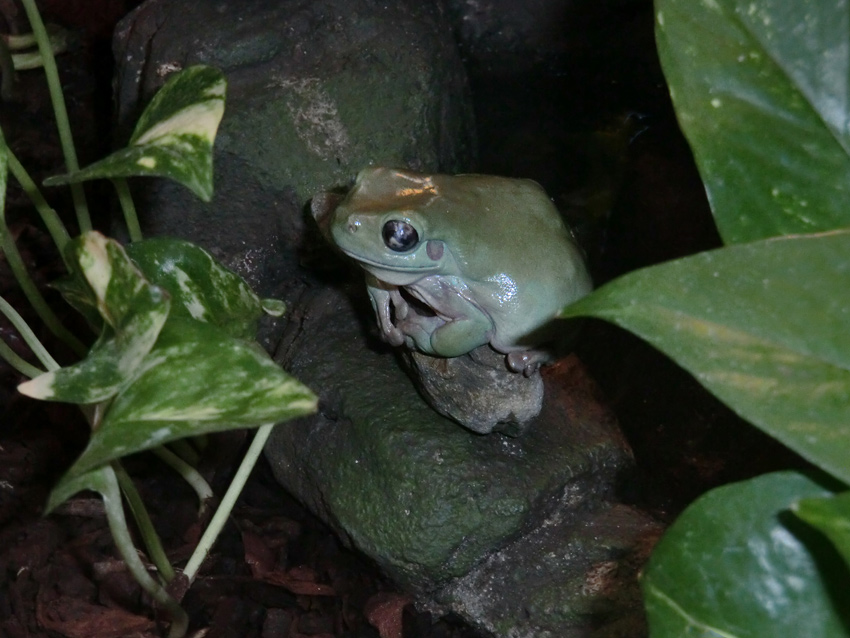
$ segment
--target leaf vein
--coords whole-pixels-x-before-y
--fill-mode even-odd
[[[738,638],[738,635],[730,633],[696,619],[670,597],[666,595],[663,591],[654,585],[648,584],[647,588],[650,594],[656,597],[669,607],[680,616],[691,626],[710,633],[718,638]]]

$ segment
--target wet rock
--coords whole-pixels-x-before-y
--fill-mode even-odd
[[[402,349],[404,359],[418,388],[431,406],[441,414],[454,420],[476,433],[485,434],[495,431],[510,435],[519,435],[540,411],[543,401],[544,385],[539,370],[527,376],[509,370],[505,362],[505,355],[494,350],[487,344],[459,357],[447,358],[430,356],[414,350]]]
[[[528,0],[522,3],[511,0],[446,0],[448,11],[467,59],[476,69],[487,73],[512,74],[542,67],[562,67],[575,55],[583,55],[589,31],[611,29],[612,24],[645,6],[645,0]]]
[[[436,596],[442,608],[448,608],[466,620],[497,637],[570,638],[637,638],[646,634],[642,600],[636,578],[661,532],[661,527],[644,513],[627,506],[598,503],[588,508],[561,507],[533,530],[494,552],[468,574],[444,586]]]
[[[527,68],[557,53],[562,53],[566,43],[563,34],[569,25],[569,18],[578,3],[574,0],[533,0],[529,2],[516,2],[512,0],[482,0],[474,2],[463,0],[448,0],[447,4],[459,37],[472,61],[491,70],[507,65],[511,69],[520,66]]]
[[[429,409],[399,365],[394,352],[379,340],[363,286],[354,281],[347,287],[314,291],[299,302],[277,356],[287,369],[321,394],[319,415],[277,427],[266,450],[277,479],[406,590],[439,613],[454,612],[497,636],[527,635],[542,622],[548,597],[556,598],[587,581],[590,566],[606,562],[622,576],[613,587],[627,604],[605,604],[606,617],[639,626],[642,618],[635,581],[636,568],[619,562],[650,523],[638,513],[621,518],[629,524],[606,526],[605,541],[594,544],[588,525],[611,511],[610,501],[617,476],[633,462],[611,412],[600,403],[596,388],[576,357],[568,357],[542,371],[546,392],[541,413],[521,436],[476,435]],[[548,626],[564,628],[560,638],[580,635],[601,618],[592,611],[602,595],[586,586],[558,603],[563,620],[552,618]],[[510,622],[512,634],[504,632],[505,616],[526,604],[538,605],[540,615],[516,614]],[[551,551],[561,557],[545,578],[531,577],[534,566],[552,564]]]
[[[586,636],[592,627],[626,626],[639,636],[640,612],[635,576],[644,536],[653,525],[638,513],[611,503],[617,477],[632,464],[630,450],[579,361],[571,356],[545,369],[538,379],[546,394],[539,413],[518,436],[474,434],[430,409],[406,374],[397,353],[380,341],[361,277],[341,281],[333,254],[307,221],[303,206],[312,195],[344,186],[364,166],[381,164],[435,172],[470,171],[473,143],[470,103],[464,73],[439,3],[320,0],[193,0],[148,0],[122,22],[117,33],[119,122],[127,133],[141,108],[172,70],[197,63],[216,65],[229,77],[228,102],[216,146],[216,197],[210,205],[198,202],[183,188],[158,179],[146,185],[140,208],[146,233],[178,235],[204,245],[248,279],[261,294],[285,296],[292,310],[276,356],[293,374],[322,395],[319,415],[277,427],[266,453],[280,482],[426,607],[438,613],[455,612],[494,636]],[[518,407],[511,410],[517,422],[526,420]]]
[[[451,32],[437,3],[322,0],[148,0],[118,24],[114,42],[119,125],[127,136],[144,105],[172,71],[195,64],[210,64],[223,70],[229,82],[226,109],[215,147],[215,197],[209,205],[198,201],[182,187],[160,179],[140,192],[143,230],[150,234],[179,236],[200,243],[248,279],[262,295],[287,293],[286,284],[298,262],[297,250],[305,230],[303,206],[314,193],[348,184],[358,170],[373,163],[421,170],[455,172],[470,169],[474,139],[468,88]]]

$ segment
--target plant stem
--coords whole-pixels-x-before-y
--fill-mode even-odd
[[[26,322],[14,308],[4,299],[0,296],[0,310],[12,324],[15,329],[19,332],[25,342],[42,364],[49,372],[60,368],[59,364],[55,361],[40,341]]]
[[[131,242],[139,241],[143,238],[132,196],[125,178],[115,178],[111,180],[116,190],[128,230]]]
[[[232,510],[275,424],[268,424],[260,427],[257,432],[230,485],[213,517],[183,571],[188,583],[192,583],[201,565],[215,542]]]
[[[79,166],[57,68],[47,32],[39,14],[34,0],[21,0],[40,51],[56,120],[60,141],[68,172],[74,172],[79,170]],[[70,185],[73,200],[81,233],[92,230],[92,224],[82,184],[76,183]]]
[[[198,464],[200,460],[200,455],[193,446],[189,443],[187,439],[179,439],[169,443],[168,446],[173,452],[191,466],[194,466]]]
[[[16,71],[32,70],[43,66],[42,58],[40,53],[36,51],[31,52],[11,54],[11,58],[13,66]]]
[[[199,509],[198,515],[201,519],[205,513],[209,503],[215,495],[207,482],[198,471],[177,455],[165,447],[159,447],[151,450],[154,454],[178,473],[190,485],[197,495],[199,500]]]
[[[8,265],[25,295],[49,330],[69,346],[78,356],[84,356],[87,349],[85,345],[62,324],[47,303],[28,274],[20,254],[6,226],[4,219],[0,215],[0,247],[5,254]]]
[[[30,379],[42,375],[44,371],[32,365],[21,357],[4,341],[0,340],[0,357],[20,373],[26,376]]]
[[[175,572],[168,559],[151,519],[137,490],[132,480],[119,461],[113,461],[112,466],[122,492],[128,504],[139,529],[139,531],[150,558],[167,584],[175,578]]]
[[[1,40],[7,45],[10,50],[19,50],[31,47],[36,45],[36,41],[34,35],[31,33],[26,33],[24,34],[3,34]]]
[[[28,70],[43,67],[43,58],[40,51],[15,53],[11,55],[15,70]],[[47,25],[46,29],[52,54],[62,53],[68,49],[68,32],[55,25]],[[7,43],[10,50],[20,50],[38,44],[34,34],[27,34],[19,36],[10,36],[2,40]]]
[[[5,102],[13,101],[14,97],[14,89],[16,77],[14,61],[8,45],[4,38],[0,42],[0,73],[2,73],[2,78],[0,78],[0,99]]]
[[[188,625],[188,617],[177,601],[148,573],[138,554],[134,545],[125,519],[121,497],[117,479],[114,470],[106,473],[109,477],[108,488],[101,491],[110,530],[119,552],[132,575],[139,584],[155,601],[161,605],[172,618],[172,623],[168,634],[169,638],[181,638],[185,636]]]
[[[56,212],[48,203],[30,176],[9,148],[5,146],[10,171],[34,205],[53,240],[63,260],[68,268],[67,258],[65,254],[65,247],[70,238],[67,230]],[[0,138],[0,143],[5,143]]]

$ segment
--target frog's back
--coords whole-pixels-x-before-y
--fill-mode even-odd
[[[559,213],[540,185],[533,181],[480,175],[461,175],[436,179],[437,192],[447,201],[433,200],[443,208],[449,206],[455,211],[457,236],[447,239],[469,285],[478,289],[478,300],[493,319],[496,328],[495,347],[506,349],[553,318],[562,307],[588,293],[592,287],[582,254]]]
[[[591,285],[581,252],[557,210],[540,185],[531,180],[472,174],[462,175],[428,175],[395,169],[372,168],[362,171],[355,187],[356,195],[347,204],[359,212],[384,218],[388,213],[398,213],[401,218],[421,217],[424,222],[419,240],[425,242],[438,241],[451,257],[441,275],[451,280],[446,284],[460,291],[490,316],[494,325],[493,345],[502,350],[508,350],[556,315],[561,308],[589,292]]]

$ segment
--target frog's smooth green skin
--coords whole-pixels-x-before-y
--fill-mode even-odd
[[[367,272],[367,286],[382,334],[391,345],[406,344],[432,356],[457,357],[488,343],[496,350],[507,355],[511,370],[530,372],[546,357],[534,349],[541,343],[542,328],[552,320],[560,309],[588,293],[593,288],[581,253],[557,210],[537,182],[482,175],[430,175],[385,168],[369,168],[360,172],[350,193],[335,206],[313,206],[313,213],[326,236]]]

